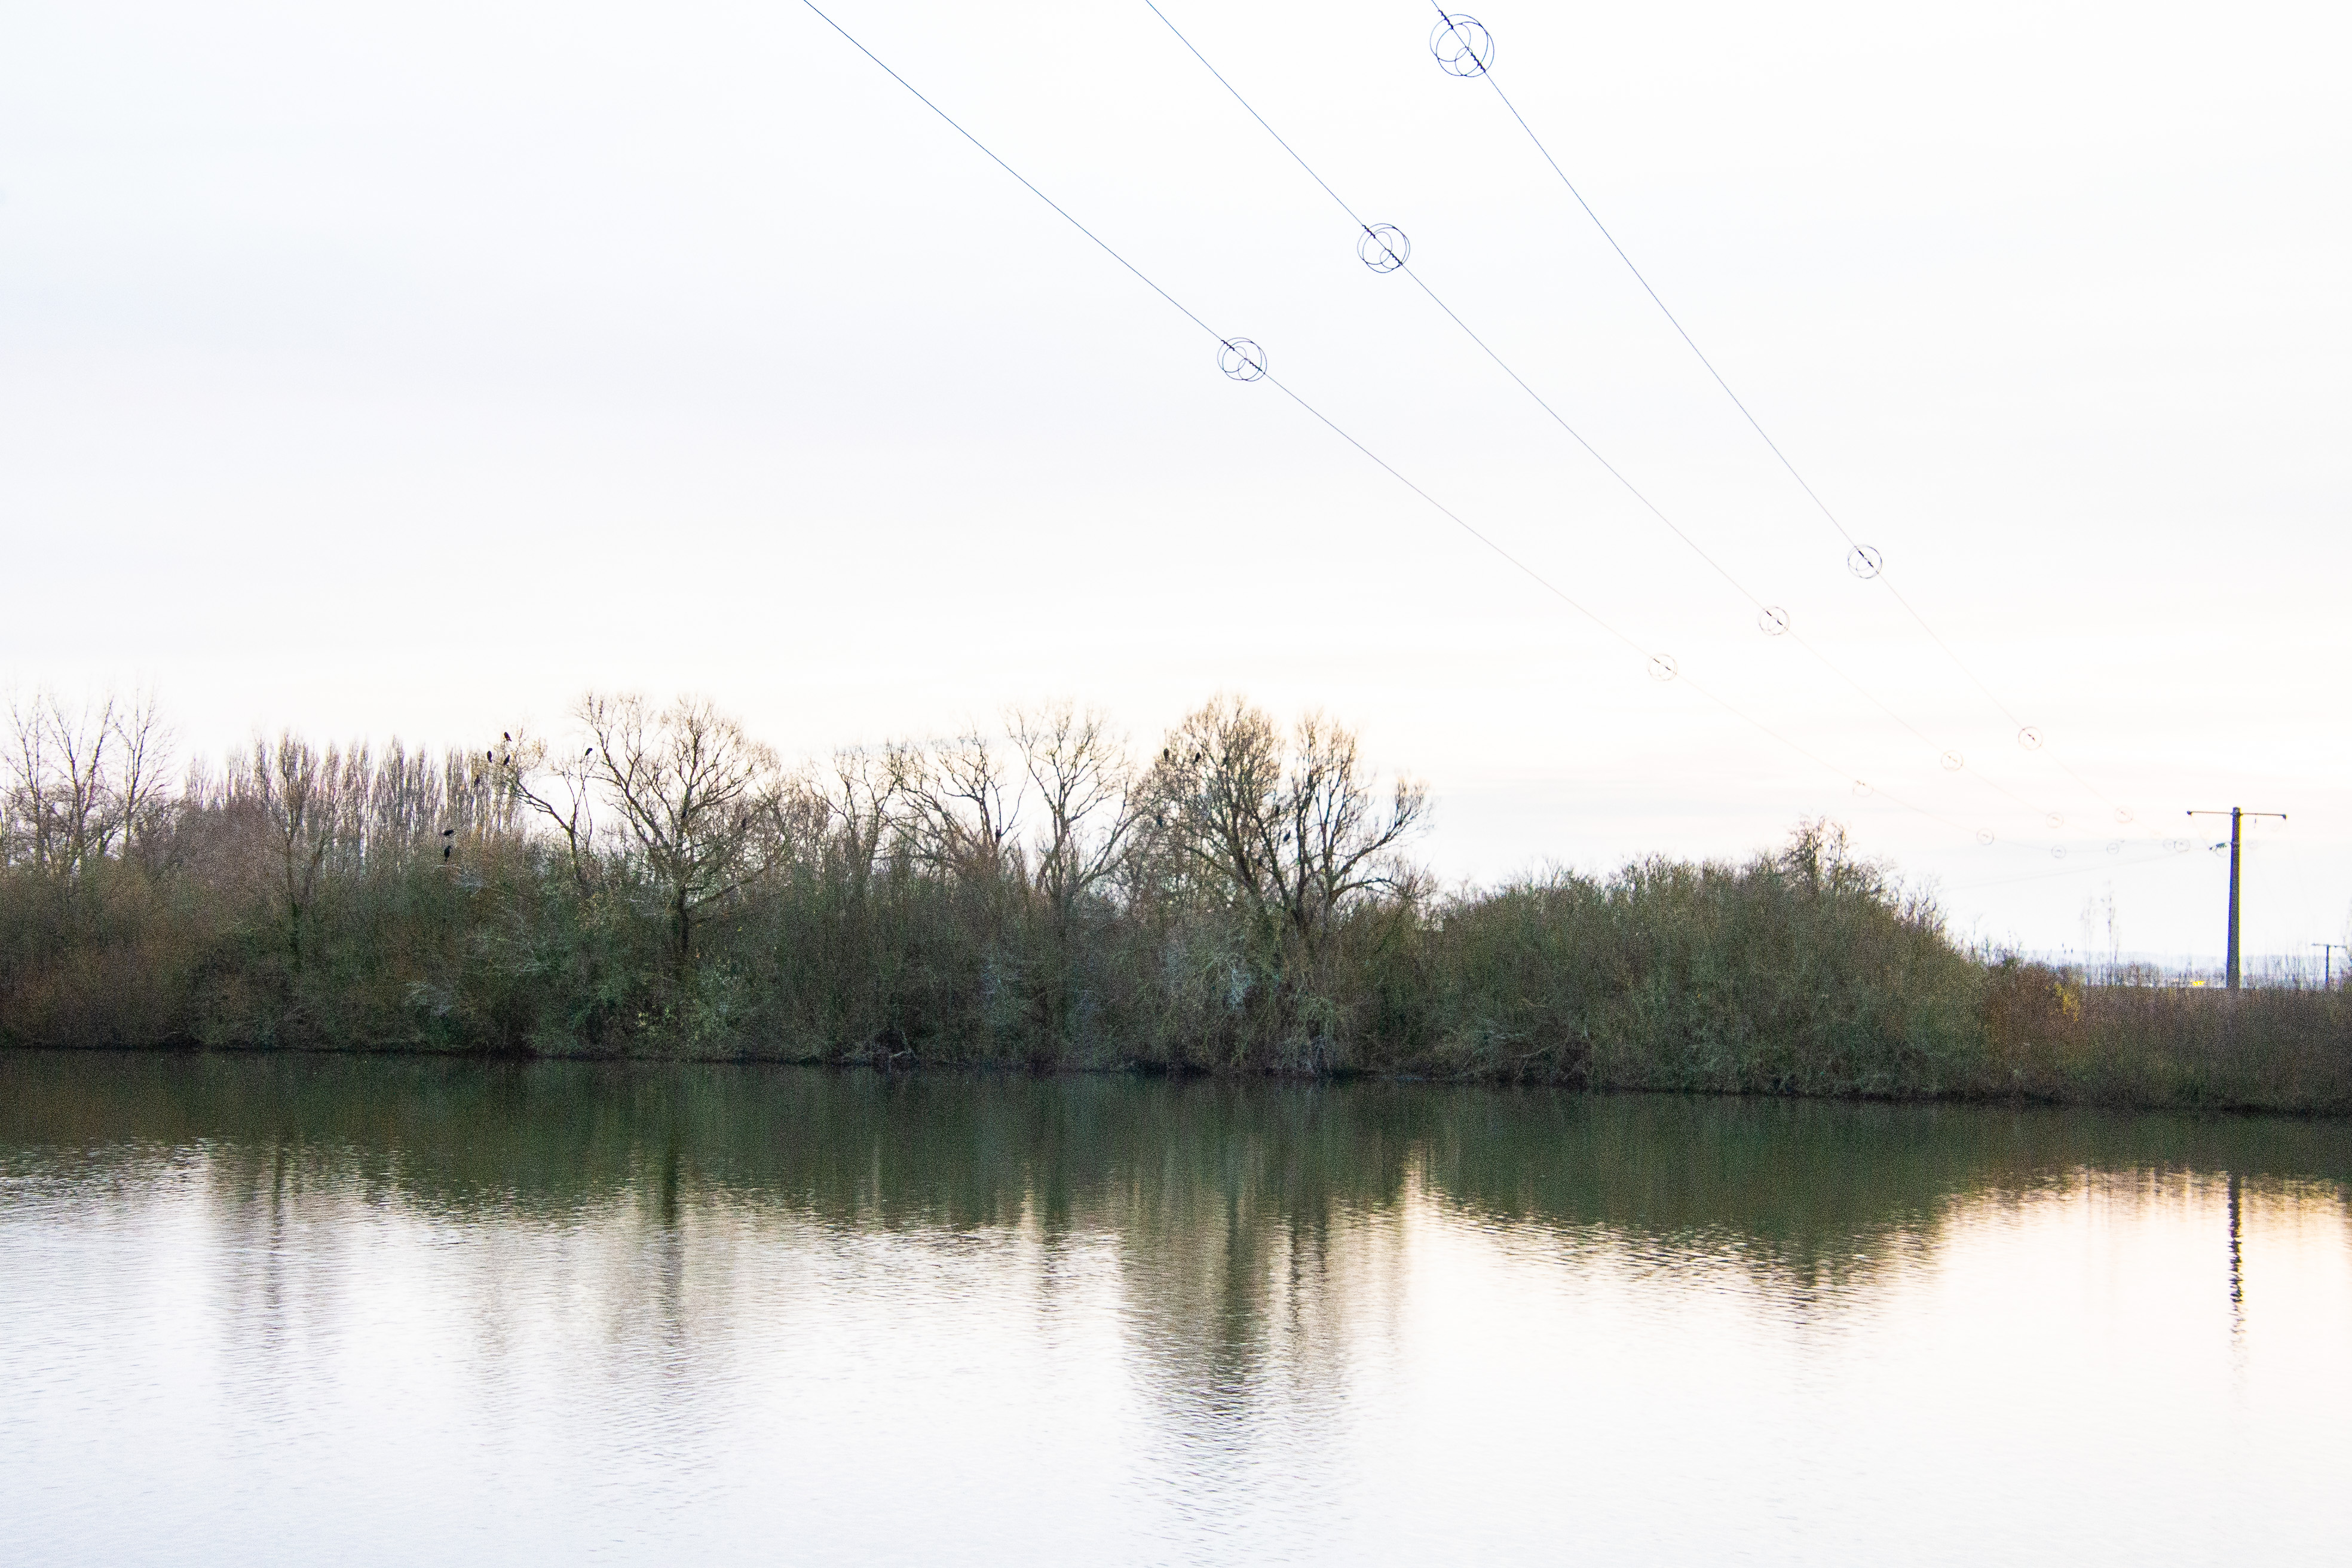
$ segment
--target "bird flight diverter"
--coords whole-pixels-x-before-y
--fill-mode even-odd
[[[1661,653],[1653,656],[1649,662],[1649,672],[1653,678],[1661,681],[1672,681],[1678,672],[1678,666],[1672,655]]]
[[[1245,338],[1223,341],[1219,357],[1219,367],[1226,376],[1240,382],[1255,382],[1265,374],[1265,354],[1260,346],[1251,340]]]
[[[1883,566],[1883,557],[1875,548],[1856,543],[1846,557],[1849,569],[1857,577],[1866,580],[1878,577]]]
[[[1760,630],[1769,637],[1778,637],[1783,635],[1789,630],[1790,623],[1789,613],[1780,606],[1766,606],[1759,613],[1758,623]]]
[[[1376,274],[1385,274],[1402,268],[1410,256],[1410,243],[1406,236],[1393,225],[1379,224],[1366,227],[1358,240],[1357,253],[1365,265]]]
[[[1430,37],[1430,48],[1441,68],[1452,75],[1466,79],[1485,74],[1491,65],[1495,45],[1486,28],[1467,15],[1444,16]]]

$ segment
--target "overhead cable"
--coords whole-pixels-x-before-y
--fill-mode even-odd
[[[1966,762],[1964,754],[1932,739],[1898,710],[1864,685],[1793,626],[1787,613],[1753,591],[1685,530],[1601,451],[1453,308],[1409,262],[1410,243],[1393,225],[1368,223],[1153,0],[1142,1],[1175,38],[1359,229],[1358,255],[1376,274],[1402,273],[1614,481],[1656,521],[1757,609],[1759,627],[1768,636],[1789,636],[1827,670],[1927,747],[1947,772],[1964,771],[2040,818],[2055,815]],[[1856,547],[1874,573],[1877,567],[1877,552]],[[1465,51],[1462,59],[1474,62],[1478,57]]]
[[[1010,164],[811,0],[802,0],[806,8],[975,148],[1216,343],[1221,369],[1236,379],[1265,381],[1320,424],[1475,540],[1617,642],[1644,658],[1654,678],[1668,681],[1679,680],[1718,707],[1817,765],[1846,779],[1851,773],[1683,673],[1671,655],[1646,648],[1431,494],[1325,414],[1269,370],[1265,353],[1248,339],[1225,337]],[[1893,804],[1966,834],[1971,829],[1951,818],[1854,778],[1852,784],[1858,795],[1882,795]]]
[[[1918,626],[2012,726],[2022,749],[2041,750],[2041,733],[2019,716],[1954,648],[1885,574],[1880,552],[1855,537],[1741,398],[1603,222],[1496,78],[1492,67],[1495,50],[1491,34],[1472,17],[1447,13],[1439,0],[1431,0],[1439,20],[1431,37],[1432,53],[1447,74],[1485,79],[1511,117],[1619,259],[1774,458],[1848,545],[1848,563],[1857,576],[1879,582]],[[2117,813],[2125,809],[2053,752],[2050,759],[2077,784]]]

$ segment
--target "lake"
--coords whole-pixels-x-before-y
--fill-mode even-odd
[[[2340,1496],[2352,1441],[2352,1126],[2334,1121],[1330,1085],[375,1058],[0,1054],[0,1556],[14,1563],[530,1562],[883,1563],[2323,1563],[2346,1552]]]

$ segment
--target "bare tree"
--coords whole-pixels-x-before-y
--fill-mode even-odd
[[[618,833],[662,893],[672,931],[673,959],[681,979],[691,965],[693,930],[712,904],[735,893],[756,869],[749,854],[777,780],[774,755],[702,699],[682,698],[656,712],[640,697],[589,695],[581,704],[577,715],[594,745],[593,781],[604,791],[619,820]]]
[[[959,875],[992,875],[1018,868],[1019,847],[1014,837],[1018,815],[1018,790],[1006,758],[987,735],[973,731],[929,747],[894,746],[888,754],[897,794],[904,807],[902,828],[917,859],[936,870]]]
[[[1007,725],[1023,755],[1029,783],[1036,795],[1045,821],[1036,841],[1033,879],[1064,929],[1076,902],[1117,874],[1134,840],[1143,806],[1120,741],[1099,713],[1079,710],[1066,700],[1034,710],[1014,710]]]
[[[36,867],[53,873],[74,877],[105,856],[121,825],[112,753],[117,740],[116,700],[110,694],[93,704],[73,709],[52,691],[42,690],[28,701],[10,701],[9,815],[16,820],[11,837]]]
[[[140,690],[114,709],[111,725],[118,762],[113,800],[121,854],[126,857],[151,839],[164,817],[169,799],[165,779],[170,767],[174,737],[152,690]]]
[[[872,877],[891,831],[900,781],[891,755],[848,748],[835,752],[829,769],[811,784],[824,801],[835,843],[854,899],[862,904],[869,892]]]
[[[245,766],[231,783],[232,795],[242,795],[257,808],[264,826],[271,875],[285,919],[289,958],[296,971],[304,963],[304,929],[317,893],[321,870],[335,843],[342,803],[339,787],[344,768],[339,753],[331,746],[323,753],[286,731],[275,742],[257,738]]]
[[[5,805],[10,862],[23,861],[45,871],[50,868],[55,816],[52,801],[53,775],[45,693],[37,693],[29,702],[10,695],[9,710],[8,795]]]
[[[59,847],[62,850],[62,869],[79,874],[92,860],[104,855],[115,823],[111,799],[109,750],[114,737],[114,700],[110,693],[95,707],[72,712],[53,694],[47,702],[53,752],[59,772],[53,798],[59,814]]]
[[[484,759],[457,759],[446,753],[437,758],[422,749],[411,753],[395,736],[370,766],[364,748],[353,751],[363,765],[352,781],[352,822],[348,826],[359,863],[399,866],[437,848],[446,860],[459,832],[474,825],[476,802],[484,792],[471,781],[483,771]]]
[[[835,811],[822,773],[803,767],[782,778],[769,798],[761,844],[756,851],[766,865],[777,868],[822,865],[831,846]]]
[[[517,731],[503,735],[503,751],[490,754],[498,785],[520,806],[542,817],[554,828],[564,845],[574,889],[583,894],[589,889],[593,868],[594,816],[592,783],[601,774],[595,744],[577,751],[566,743],[551,760],[550,744]]]
[[[1235,696],[1216,698],[1172,731],[1151,775],[1150,792],[1159,841],[1194,874],[1221,889],[1251,914],[1262,929],[1317,952],[1338,914],[1370,896],[1409,891],[1415,883],[1396,852],[1426,816],[1426,792],[1410,780],[1396,781],[1384,805],[1363,770],[1355,736],[1320,715],[1307,715],[1286,738],[1266,715]]]

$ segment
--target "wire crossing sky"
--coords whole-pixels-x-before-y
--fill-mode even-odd
[[[1902,593],[1886,572],[1881,552],[1855,537],[1763,426],[1618,241],[1495,78],[1492,38],[1471,18],[1451,15],[1433,0],[1440,32],[1451,42],[1451,58],[1461,64],[1448,67],[1449,74],[1482,78],[1591,223],[1712,379],[1815,508],[1849,545],[1848,563],[1855,575],[1880,583],[1918,626],[2014,727],[2019,743],[2031,751],[2042,751],[2046,743],[2042,731],[2017,714]],[[2069,777],[2116,814],[2117,823],[2132,823],[2132,815],[2053,752],[2050,756]],[[1465,29],[1477,29],[1475,45]]]
[[[2166,835],[2186,805],[2284,809],[2245,849],[2247,946],[2259,954],[2341,940],[2352,895],[2352,728],[2336,722],[2352,653],[2342,430],[2352,418],[2352,127],[2337,110],[2352,19],[2318,5],[1882,7],[1815,0],[1765,12],[1713,0],[1610,10],[1485,0],[1489,88],[1439,69],[1430,0],[1154,0],[1266,122],[1240,109],[1150,9],[1045,2],[1020,19],[929,0],[829,11],[1058,204],[1236,342],[1137,308],[1137,280],[911,108],[809,11],[688,0],[656,10],[493,0],[373,9],[93,0],[25,13],[0,58],[0,510],[10,549],[0,694],[152,687],[180,731],[175,763],[210,763],[261,732],[464,747],[522,722],[552,731],[583,688],[707,695],[791,757],[990,725],[1004,704],[1065,695],[1102,708],[1142,746],[1217,690],[1359,727],[1368,758],[1420,774],[1437,805],[1422,852],[1442,879],[1759,851],[1806,817],[1835,816],[1985,939],[2074,945],[2088,897],[2130,951],[2218,953],[2226,864],[2132,847],[2104,809],[2047,810],[2090,780]],[[1885,545],[1899,600],[1810,560],[1825,521],[1747,415],[1862,541]],[[1361,450],[1340,452],[1209,368],[1271,371]],[[1691,682],[1775,732],[1769,747],[1673,695]],[[1647,652],[1589,631],[1543,584],[1558,584]],[[1427,531],[1434,500],[1484,541],[1454,551]],[[1768,608],[1849,682],[1759,623]]]
[[[1909,719],[1860,682],[1795,627],[1785,611],[1767,601],[1745,584],[1678,524],[1574,427],[1535,387],[1531,385],[1436,292],[1434,288],[1381,237],[1397,232],[1392,226],[1371,226],[1320,175],[1289,141],[1281,135],[1153,0],[1143,1],[1178,40],[1323,191],[1333,200],[1360,230],[1367,244],[1378,247],[1382,264],[1374,268],[1377,272],[1402,272],[1520,389],[1655,521],[1666,528],[1685,546],[1757,609],[1759,629],[1768,636],[1788,636],[1835,678],[1897,723],[1925,745],[1947,771],[1969,773],[1970,776],[2056,827],[2061,820],[2060,815],[2023,796],[2016,791],[1968,764],[1963,752],[1929,736]],[[1449,33],[1455,27],[1452,17],[1444,22]],[[1643,287],[1654,300],[1657,297],[1643,279]],[[1979,836],[1990,842],[1987,830],[1979,829]],[[1677,321],[1675,329],[1690,342]],[[1622,256],[1612,237],[1609,243]]]
[[[1879,795],[1905,809],[1990,844],[1990,835],[1863,780],[1687,676],[1671,655],[1650,649],[1607,621],[1466,521],[1352,436],[1271,372],[1254,341],[1223,336],[1013,167],[812,1],[803,0],[807,8],[984,155],[1221,346],[1221,364],[1230,379],[1245,382],[1265,380],[1333,433],[1488,550],[1636,656],[1644,658],[1653,677],[1663,681],[1682,681],[1727,713],[1838,777],[1852,780],[1858,794]]]

